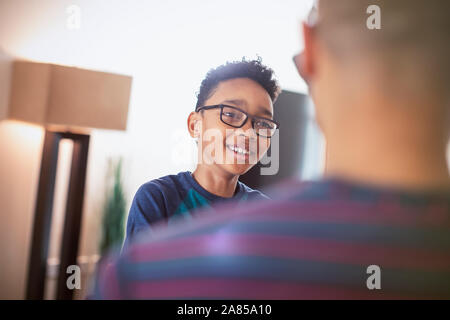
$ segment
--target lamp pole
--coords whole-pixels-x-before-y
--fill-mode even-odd
[[[60,139],[71,139],[74,143],[69,186],[66,207],[57,286],[57,299],[72,299],[74,293],[66,286],[66,271],[68,266],[77,264],[78,247],[81,227],[85,182],[89,144],[89,135],[64,132],[55,132],[46,130],[41,164],[39,184],[36,203],[29,266],[26,299],[44,299],[48,252],[51,226],[55,182]]]

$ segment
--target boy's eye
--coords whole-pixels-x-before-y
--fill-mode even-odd
[[[229,121],[240,121],[245,118],[245,114],[239,111],[240,110],[231,109],[233,108],[224,107],[222,111],[222,117],[227,119]]]
[[[224,107],[222,111],[221,118],[224,123],[234,126],[239,126],[246,118],[246,114],[240,111],[233,108],[228,107]]]
[[[259,120],[261,121],[256,121],[255,125],[257,128],[264,129],[269,129],[269,130],[273,129],[274,125],[270,122],[266,121],[263,121]]]
[[[225,116],[231,118],[238,118],[238,115],[236,113],[232,112],[226,112],[226,111],[222,114]]]

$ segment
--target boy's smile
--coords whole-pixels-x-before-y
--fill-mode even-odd
[[[233,135],[225,140],[225,145],[227,152],[231,154],[237,161],[232,162],[239,163],[249,163],[250,156],[254,157],[257,153],[257,149],[256,142],[252,144],[251,148],[249,140],[245,137]],[[228,159],[228,157],[225,158]]]

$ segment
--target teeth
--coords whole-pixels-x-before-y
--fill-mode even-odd
[[[241,148],[230,145],[229,144],[228,148],[237,153],[242,154],[249,154],[249,151],[246,150]]]

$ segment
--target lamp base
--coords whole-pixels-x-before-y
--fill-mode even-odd
[[[73,299],[73,291],[68,288],[66,282],[66,271],[68,266],[77,264],[78,247],[81,225],[88,152],[90,135],[46,130],[45,135],[35,212],[29,264],[26,299],[43,299],[44,297],[47,262],[51,225],[55,182],[60,139],[69,139],[74,142],[68,194],[67,199],[60,259],[59,271],[57,285],[57,299]]]

